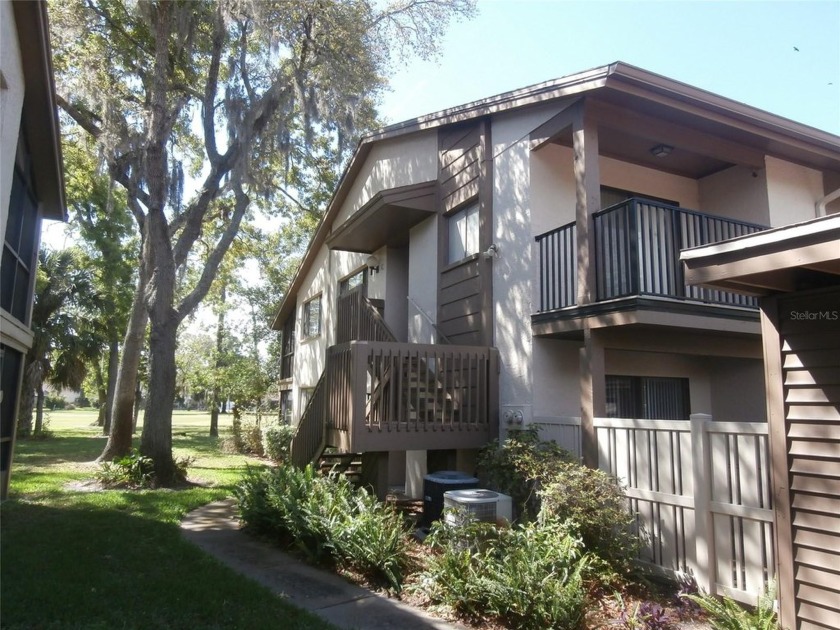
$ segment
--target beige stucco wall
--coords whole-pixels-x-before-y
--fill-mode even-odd
[[[639,194],[668,199],[678,202],[681,207],[692,209],[699,209],[700,203],[699,187],[697,180],[676,175],[602,156],[599,161],[601,184],[605,186],[634,192]]]
[[[437,310],[437,285],[438,277],[437,268],[438,246],[438,218],[436,214],[411,229],[410,234],[408,269],[408,295],[414,303],[407,301],[407,338],[409,343],[435,343],[436,334],[429,320],[435,321]]]
[[[531,213],[532,237],[575,221],[576,198],[573,165],[573,153],[571,148],[554,144],[550,144],[531,153],[530,159],[531,197]]]
[[[703,178],[700,182],[700,205],[698,209],[705,213],[728,217],[762,225],[770,225],[768,201],[767,170],[755,170],[740,166],[735,166]]]
[[[533,413],[534,417],[580,417],[580,403],[580,346],[579,342],[539,338],[535,338],[533,344],[533,364],[534,382]]]
[[[532,416],[534,381],[534,370],[530,318],[535,309],[533,298],[538,281],[534,235],[534,221],[548,222],[547,218],[535,219],[534,204],[539,203],[539,217],[553,216],[559,206],[550,199],[553,185],[549,172],[550,166],[544,163],[539,165],[542,186],[534,187],[531,180],[532,175],[530,133],[558,112],[560,108],[557,104],[498,116],[493,119],[491,133],[493,161],[493,238],[499,253],[493,260],[494,335],[501,361],[500,400],[502,408],[515,407],[521,410],[527,423]]]
[[[333,224],[334,229],[342,224],[377,193],[383,190],[437,179],[437,136],[436,129],[377,143],[372,148],[354,181]]]
[[[747,422],[766,422],[766,395],[764,367],[763,361],[756,359],[722,358],[709,358],[707,363],[711,379],[712,403],[712,417],[718,421]]]
[[[804,221],[816,217],[815,203],[824,196],[822,175],[819,171],[778,159],[767,155],[765,159],[767,175],[767,188],[770,226],[775,227]]]
[[[0,66],[7,88],[0,91],[0,235],[5,236],[6,225],[13,173],[13,168],[16,152],[24,93],[24,79],[12,2],[0,2]]]

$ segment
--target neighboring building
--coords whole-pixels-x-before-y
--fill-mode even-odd
[[[50,51],[46,2],[0,2],[0,208],[1,212],[0,231],[4,236],[0,277],[0,418],[0,471],[2,475],[1,498],[6,498],[13,452],[24,357],[32,342],[30,321],[42,218],[66,220],[59,132]]]
[[[733,290],[759,296],[762,320],[768,414],[778,560],[777,567],[781,626],[793,630],[816,628],[840,628],[840,432],[840,215],[833,215],[683,252],[687,281],[714,289]]]

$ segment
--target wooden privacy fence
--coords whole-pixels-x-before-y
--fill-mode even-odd
[[[696,414],[686,421],[598,418],[594,423],[598,439],[599,467],[618,478],[625,486],[630,507],[636,515],[643,546],[641,560],[671,573],[690,573],[704,591],[716,594],[725,594],[745,603],[753,604],[775,571],[774,538],[767,423],[716,422],[708,415]],[[580,455],[580,418],[536,418],[543,439],[554,439],[560,446]]]

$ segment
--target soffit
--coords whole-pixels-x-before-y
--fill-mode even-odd
[[[410,229],[436,212],[435,204],[437,181],[430,181],[413,185],[380,191],[344,223],[333,230],[326,240],[327,245],[332,249],[354,252],[371,253],[384,246],[395,247],[405,247],[408,243]]]

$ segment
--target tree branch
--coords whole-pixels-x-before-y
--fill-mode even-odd
[[[217,274],[220,263],[227,252],[237,233],[242,220],[251,201],[242,189],[241,183],[237,182],[233,187],[235,196],[234,210],[228,225],[208,258],[196,287],[185,297],[177,308],[177,317],[179,323],[196,308],[199,303],[203,300],[210,288]]]

